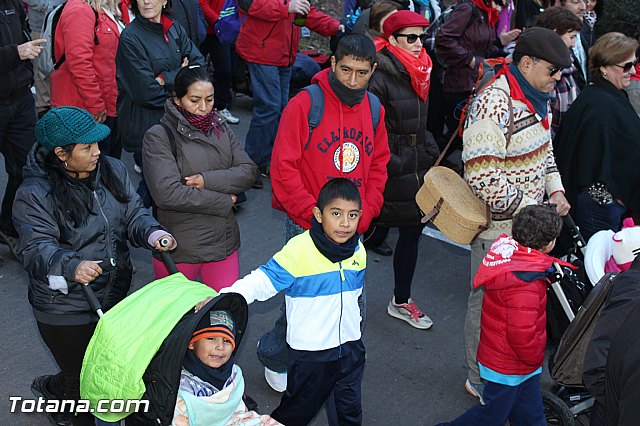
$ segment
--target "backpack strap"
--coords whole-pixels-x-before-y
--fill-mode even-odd
[[[373,127],[374,137],[375,137],[377,128],[380,120],[381,112],[381,102],[379,98],[374,94],[370,92],[367,92],[368,97],[369,101]]]
[[[315,83],[303,88],[310,96],[311,104],[308,114],[309,134],[307,143],[305,149],[307,148],[311,140],[312,132],[321,122],[324,110],[324,93],[318,84]],[[379,98],[374,94],[370,92],[366,92],[369,100],[374,136],[375,137],[377,127],[380,121],[381,113],[381,103]]]
[[[311,103],[308,115],[309,134],[307,143],[304,149],[307,149],[311,140],[312,132],[319,124],[321,122],[324,110],[324,94],[319,85],[317,84],[312,84],[302,89],[309,94]]]
[[[159,124],[162,126],[166,133],[170,144],[170,149],[172,154],[175,160],[176,159],[177,161],[177,147],[175,139],[175,137],[169,126],[165,123],[161,121]]]
[[[61,57],[55,62],[54,49],[53,37],[55,37],[55,32],[57,25],[62,13],[62,10],[67,3],[66,1],[60,5],[59,13],[56,9],[56,15],[54,15],[52,24],[51,33],[51,38],[50,42],[51,46],[52,59],[54,59],[54,65],[53,69],[58,70],[62,64],[66,61],[66,55],[64,52]],[[94,14],[94,45],[99,45],[99,40],[97,34],[95,30],[97,28],[99,21],[99,16],[97,11],[91,7]]]

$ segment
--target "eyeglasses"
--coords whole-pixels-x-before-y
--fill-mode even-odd
[[[549,73],[549,76],[552,77],[562,70],[563,68],[564,67],[554,66],[548,66],[547,69]],[[532,58],[535,63],[541,62],[539,58]]]
[[[638,59],[634,60],[636,61],[631,61],[621,65],[617,64],[614,64],[614,66],[618,67],[623,69],[623,72],[627,73],[631,71],[631,69],[635,67],[638,63]]]
[[[584,3],[585,5],[588,4],[588,0],[570,0],[570,3],[575,4],[577,4]]]
[[[420,40],[422,45],[426,44],[427,39],[428,37],[426,33],[419,34],[415,34],[411,33],[412,34],[395,34],[394,36],[397,38],[402,37],[406,37],[408,45],[409,44],[414,44],[419,38]]]

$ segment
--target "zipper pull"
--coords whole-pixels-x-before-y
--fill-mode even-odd
[[[339,269],[342,282],[346,280],[344,273],[344,271],[342,267],[342,262],[339,262]]]

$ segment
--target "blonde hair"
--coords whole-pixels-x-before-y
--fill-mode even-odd
[[[618,32],[609,32],[598,38],[596,42],[589,51],[589,56],[591,79],[603,77],[600,67],[618,64],[628,59],[631,55],[635,55],[640,43],[635,39]]]
[[[110,11],[115,12],[117,9],[117,0],[83,0],[88,4],[96,11],[100,11],[101,7],[109,10]],[[137,0],[132,0],[135,1]]]

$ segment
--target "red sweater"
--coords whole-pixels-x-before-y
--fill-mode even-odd
[[[249,9],[245,14],[246,18],[241,27],[236,44],[236,51],[245,60],[253,63],[277,66],[290,66],[294,63],[299,44],[300,32],[300,27],[296,26],[293,22],[296,15],[288,12],[288,0],[253,0]],[[306,26],[312,31],[326,37],[334,36],[337,32],[339,25],[338,21],[312,7],[306,17]]]
[[[496,372],[507,375],[528,375],[543,365],[546,342],[546,271],[556,262],[566,266],[574,266],[522,245],[503,233],[494,243],[484,259],[473,281],[475,287],[483,286],[485,290],[482,309],[480,342],[477,355],[478,362]]]
[[[306,91],[302,91],[292,99],[284,109],[275,141],[270,169],[273,192],[273,207],[285,212],[300,226],[309,230],[312,213],[321,187],[331,178],[342,177],[352,180],[359,189],[362,199],[362,215],[358,230],[361,234],[368,229],[372,219],[379,215],[383,202],[383,192],[387,178],[387,165],[390,155],[384,118],[385,114],[382,106],[380,121],[374,137],[373,127],[368,96],[359,104],[350,107],[341,103],[329,85],[328,74],[330,70],[326,69],[315,75],[312,82],[319,84],[325,94],[324,116],[309,140],[308,114],[310,107],[310,97]]]
[[[62,13],[56,29],[54,50],[57,60],[65,53],[66,61],[51,74],[51,101],[53,106],[76,106],[87,110],[94,115],[106,110],[108,116],[115,116],[117,94],[115,57],[119,41],[119,32],[116,24],[102,9],[98,14],[98,24],[95,26],[95,15],[91,7],[82,0],[69,0]],[[94,44],[94,33],[98,38],[99,44]]]

